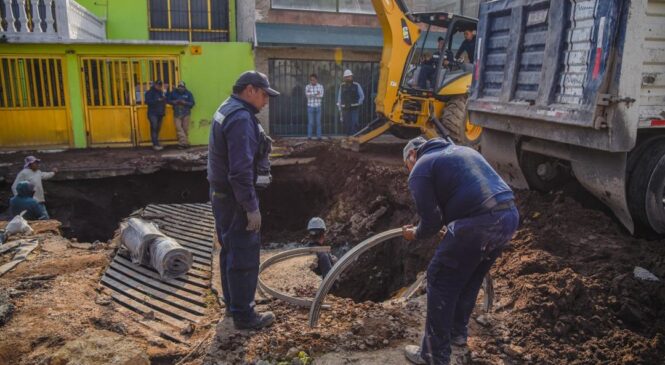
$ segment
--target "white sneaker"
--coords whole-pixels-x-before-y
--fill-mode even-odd
[[[158,145],[157,146],[153,146],[153,150],[158,151],[164,150],[163,149],[163,147]]]
[[[405,356],[407,360],[414,364],[419,365],[426,365],[426,361],[422,358],[421,354],[421,350],[420,346],[411,345],[407,345],[404,350]]]

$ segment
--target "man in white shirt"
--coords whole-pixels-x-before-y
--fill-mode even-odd
[[[43,190],[42,180],[46,180],[52,178],[58,170],[55,167],[52,172],[43,172],[39,169],[41,160],[33,156],[27,156],[24,161],[24,167],[16,177],[12,186],[12,191],[15,197],[17,194],[17,186],[20,181],[29,181],[34,187],[34,198],[41,204],[45,204],[44,189]]]
[[[312,131],[316,122],[317,140],[322,140],[321,123],[322,100],[324,93],[324,89],[322,85],[318,83],[318,76],[315,74],[310,74],[310,84],[306,85],[305,92],[308,103],[307,109],[308,113],[308,139],[312,140]]]

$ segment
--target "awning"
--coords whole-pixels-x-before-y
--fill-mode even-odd
[[[301,47],[324,48],[335,48],[339,47],[346,48],[381,49],[383,45],[383,40],[381,28],[355,27],[345,27],[287,24],[263,23],[256,23],[257,41],[259,47]]]

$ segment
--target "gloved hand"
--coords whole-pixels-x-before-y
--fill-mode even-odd
[[[261,226],[261,215],[259,210],[257,209],[256,211],[252,212],[247,212],[247,218],[248,224],[246,230],[249,231],[259,231]]]

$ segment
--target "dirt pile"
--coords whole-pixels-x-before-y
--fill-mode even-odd
[[[622,363],[659,363],[665,355],[665,283],[644,281],[634,277],[633,271],[636,266],[644,267],[660,278],[665,278],[665,242],[649,242],[629,237],[611,218],[601,212],[583,208],[580,204],[561,193],[542,195],[536,193],[520,192],[517,197],[522,218],[522,224],[511,246],[495,264],[495,278],[499,301],[495,316],[509,332],[494,340],[494,350],[491,345],[484,348],[489,352],[498,351],[510,343],[523,350],[511,353],[521,361],[528,360],[534,363],[573,364]]]
[[[277,318],[275,324],[268,329],[257,331],[234,331],[231,319],[225,319],[218,324],[216,336],[202,364],[231,363],[246,363],[261,360],[272,362],[286,360],[290,362],[293,356],[301,351],[311,354],[318,354],[334,351],[363,351],[387,347],[407,336],[409,327],[413,327],[415,322],[400,303],[375,303],[371,302],[355,303],[349,299],[343,299],[328,295],[326,303],[331,305],[331,310],[323,310],[319,327],[312,329],[308,327],[308,310],[290,306],[278,301],[273,301],[265,305],[260,306],[258,310],[269,310],[274,312]]]

